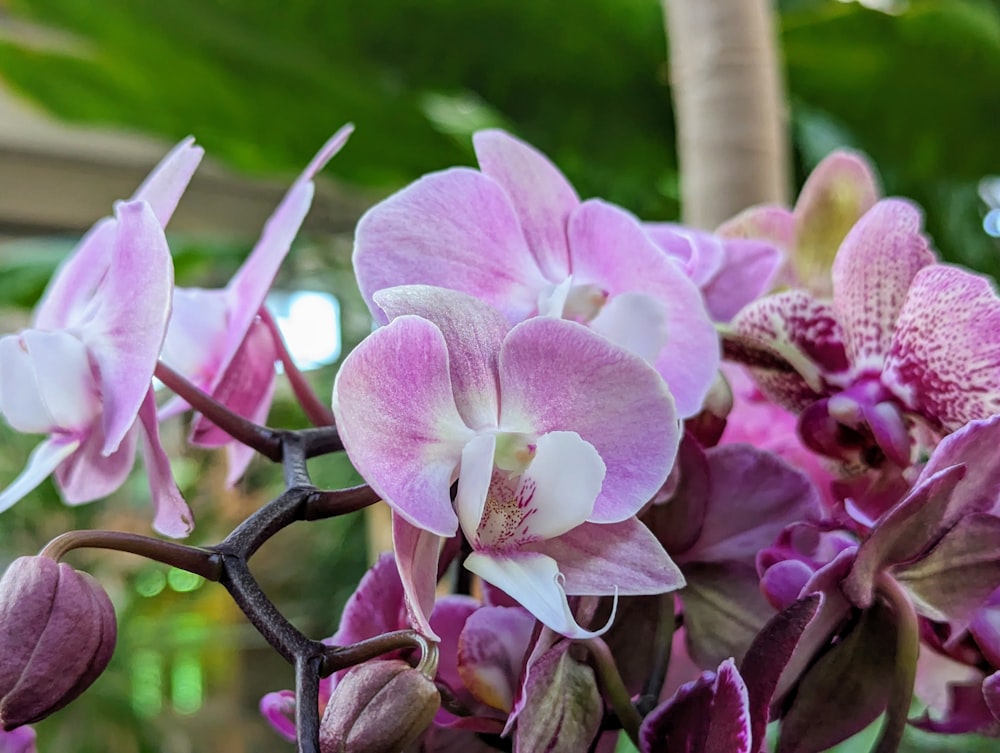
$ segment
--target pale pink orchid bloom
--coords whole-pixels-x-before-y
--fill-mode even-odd
[[[249,256],[224,289],[176,288],[174,295],[174,311],[167,332],[162,355],[163,361],[234,412],[257,423],[266,422],[275,387],[275,362],[279,356],[273,332],[258,316],[276,276],[311,206],[315,191],[314,178],[341,149],[353,131],[353,125],[347,124],[327,141],[293,184],[266,224],[260,238]],[[252,449],[236,441],[200,414],[192,425],[191,442],[202,446],[226,448],[228,457],[227,483],[232,486],[241,478],[254,454]],[[178,397],[159,412],[162,419],[187,410],[187,404]]]
[[[136,446],[141,438],[155,513],[154,528],[167,536],[186,537],[193,525],[193,518],[171,475],[169,461],[160,443],[151,381],[172,307],[173,265],[163,230],[204,152],[189,139],[180,143],[153,171],[131,201],[117,204],[114,217],[103,219],[92,228],[57,273],[35,311],[35,328],[0,339],[0,411],[18,432],[50,434],[33,452],[24,471],[0,496],[0,510],[9,508],[54,472],[57,485],[67,504],[81,504],[109,495],[121,486],[133,466]]]
[[[473,550],[464,567],[510,595],[548,627],[571,638],[595,635],[576,623],[566,595],[652,594],[673,590],[684,580],[653,535],[633,516],[664,482],[676,454],[680,431],[671,395],[648,363],[576,323],[548,317],[533,318],[512,327],[497,310],[463,293],[424,286],[404,286],[378,292],[374,299],[391,323],[373,333],[345,359],[334,386],[334,411],[347,454],[363,477],[393,507],[395,551],[414,625],[433,638],[427,617],[433,605],[439,540],[462,531]],[[449,488],[458,480],[453,504]]]
[[[698,414],[718,368],[718,338],[696,287],[676,262],[660,251],[635,217],[618,207],[595,199],[582,202],[558,168],[534,148],[497,129],[475,133],[473,141],[480,169],[455,168],[427,175],[369,210],[358,223],[353,260],[361,292],[379,324],[387,320],[372,298],[378,290],[403,284],[429,284],[466,292],[500,309],[512,324],[537,315],[566,318],[583,324],[652,362],[671,388],[680,418]]]

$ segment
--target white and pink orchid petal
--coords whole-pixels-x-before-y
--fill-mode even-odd
[[[411,523],[445,537],[455,534],[458,524],[449,493],[464,447],[475,434],[462,421],[455,404],[450,377],[449,356],[443,335],[432,323],[415,316],[402,316],[370,335],[345,358],[334,385],[333,409],[342,441],[354,466],[378,494]]]
[[[122,486],[134,466],[138,429],[134,427],[128,431],[116,451],[109,455],[103,454],[104,440],[103,434],[98,424],[91,433],[81,438],[82,442],[78,449],[56,468],[54,476],[64,502],[69,505],[85,504],[112,494]]]
[[[467,569],[507,593],[545,625],[566,637],[580,639],[598,636],[610,627],[610,623],[600,631],[588,631],[578,624],[569,606],[566,593],[562,585],[558,564],[552,558],[542,554],[520,551],[508,556],[479,552],[474,552],[467,557],[464,564]]]
[[[469,540],[477,539],[477,532],[481,523],[494,471],[494,460],[496,441],[496,434],[485,434],[472,438],[462,450],[458,484],[455,500],[455,507],[461,528]]]
[[[881,192],[871,167],[862,156],[845,150],[840,150],[832,153],[818,164],[810,174],[801,191],[794,210],[797,235],[794,253],[791,260],[801,284],[820,297],[831,296],[830,269],[839,247],[852,228],[868,210],[874,206]]]
[[[661,378],[647,363],[577,323],[538,317],[518,325],[509,334],[500,353],[501,430],[524,431],[539,435],[554,431],[574,431],[597,450],[606,467],[606,478],[590,519],[594,522],[617,522],[631,517],[662,485],[672,465],[681,436],[672,396]]]
[[[370,209],[360,220],[356,230],[353,260],[359,287],[376,320],[383,323],[387,320],[373,302],[372,295],[380,289],[414,283],[442,286],[468,293],[500,309],[512,323],[536,314],[538,294],[553,283],[545,278],[530,250],[509,197],[497,182],[477,171],[460,167],[427,175]]]
[[[407,613],[412,627],[431,640],[441,641],[431,626],[429,618],[434,608],[441,537],[424,529],[412,525],[402,516],[393,511],[392,520],[392,534],[395,559],[403,589]]]
[[[441,331],[447,346],[451,379],[457,408],[467,426],[476,430],[497,426],[500,399],[497,393],[497,355],[510,326],[499,311],[478,299],[458,291],[422,285],[407,285],[383,290],[374,294],[373,299],[390,320],[408,314],[419,316],[433,323]]]
[[[103,451],[106,455],[115,451],[134,422],[152,378],[162,345],[170,312],[173,283],[173,264],[163,231],[149,205],[143,202],[126,202],[116,206],[117,232],[111,264],[95,295],[88,322],[79,333],[91,352],[100,380],[104,411],[102,420],[105,443]]]
[[[590,323],[590,328],[652,364],[656,364],[670,336],[666,307],[658,300],[646,294],[640,293],[623,293],[610,299],[600,312]]]
[[[100,400],[85,346],[79,339],[64,331],[45,332],[37,330],[26,330],[20,335],[31,361],[39,397],[53,420],[54,427],[67,432],[79,433],[86,432],[101,412]]]
[[[983,419],[1000,412],[1000,301],[991,282],[986,278],[949,265],[935,264],[921,270],[915,277],[898,318],[883,381],[912,409],[952,431],[972,420]]]
[[[547,555],[556,561],[564,578],[564,589],[568,595],[610,595],[616,593],[624,596],[660,594],[682,588],[686,582],[680,570],[647,527],[633,517],[621,522],[605,524],[584,523],[559,537],[526,545],[523,549]]]
[[[143,454],[154,511],[153,528],[160,533],[171,538],[184,538],[193,530],[194,524],[192,512],[184,500],[173,477],[169,459],[161,444],[157,422],[155,396],[151,386],[138,413]]]
[[[580,202],[576,192],[558,168],[543,154],[524,142],[500,130],[491,129],[477,132],[473,137],[473,145],[481,171],[499,184],[507,195],[516,213],[529,248],[545,276],[551,279],[561,279],[570,273],[570,254],[566,234],[566,228],[569,216]]]
[[[736,333],[786,362],[794,371],[750,367],[755,380],[767,398],[797,413],[826,393],[828,383],[841,381],[849,367],[842,329],[831,306],[799,290],[791,290],[763,298],[743,308],[731,322]]]
[[[55,471],[58,466],[78,449],[81,443],[77,438],[56,437],[44,441],[35,447],[28,459],[24,470],[9,486],[0,493],[0,512],[6,511],[33,490]]]
[[[597,200],[588,200],[571,215],[569,233],[574,281],[576,285],[594,284],[607,292],[610,300],[623,293],[644,293],[663,305],[665,314],[667,341],[655,361],[656,368],[667,382],[676,401],[678,414],[683,418],[698,413],[715,377],[719,361],[719,346],[717,333],[705,310],[700,291],[684,272],[651,241],[635,218],[621,209]]]
[[[784,257],[775,245],[762,241],[733,239],[725,242],[726,257],[724,265],[717,275],[702,288],[706,307],[711,317],[717,321],[730,321],[743,307],[769,291],[775,283]]]
[[[35,364],[26,344],[20,335],[8,335],[0,339],[0,409],[9,424],[17,431],[23,433],[50,433],[59,427],[42,397],[36,374]]]
[[[165,228],[204,155],[204,149],[194,146],[194,137],[188,137],[176,145],[158,164],[139,187],[133,196],[133,200],[144,201],[150,205],[160,225]]]
[[[553,431],[536,438],[534,458],[521,477],[519,490],[531,511],[526,521],[526,532],[531,538],[551,539],[577,527],[593,515],[594,503],[600,492],[606,471],[605,465],[596,449],[573,431]]]
[[[183,375],[197,386],[205,390],[211,389],[227,344],[227,334],[229,319],[228,301],[225,291],[178,287],[174,290],[172,310],[160,357],[166,364]]]
[[[99,285],[107,273],[111,261],[118,225],[115,219],[108,217],[97,222],[84,236],[77,246],[56,271],[34,311],[33,322],[38,329],[52,330],[69,327],[78,324]]]
[[[897,320],[911,284],[919,270],[936,260],[922,231],[922,215],[917,207],[905,200],[887,199],[879,202],[860,219],[844,240],[833,264],[833,306],[844,333],[846,349],[855,373],[881,370],[889,351]]]
[[[344,607],[337,632],[329,639],[332,645],[347,645],[400,629],[405,624],[404,605],[404,594],[394,556],[390,553],[383,553],[364,575]]]

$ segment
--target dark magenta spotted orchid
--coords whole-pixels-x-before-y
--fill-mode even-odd
[[[736,339],[760,348],[764,356],[747,360],[760,387],[771,399],[800,414],[799,429],[808,447],[856,469],[885,468],[898,476],[930,451],[939,437],[971,421],[993,415],[1000,403],[1000,350],[992,341],[1000,321],[1000,303],[988,279],[937,261],[921,231],[921,212],[908,202],[888,198],[875,204],[848,233],[833,264],[833,301],[819,300],[803,290],[792,290],[762,299],[742,310],[733,323]],[[855,490],[855,514],[870,522],[882,512],[892,493],[868,500]]]

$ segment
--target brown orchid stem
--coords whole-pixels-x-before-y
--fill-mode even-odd
[[[262,321],[271,333],[277,350],[278,356],[293,392],[307,418],[316,427],[335,425],[335,418],[330,408],[322,401],[318,397],[307,379],[295,364],[282,335],[272,316],[265,306],[258,311]]]
[[[350,666],[358,664],[396,650],[417,648],[422,654],[416,668],[431,680],[436,676],[439,655],[437,643],[429,640],[414,630],[400,630],[387,633],[346,646],[332,646],[326,647],[321,675],[325,676]]]
[[[222,564],[219,555],[213,551],[165,541],[132,533],[102,530],[79,530],[65,533],[50,541],[39,555],[59,561],[70,551],[81,548],[97,548],[127,552],[183,570],[196,574],[210,581],[219,581],[222,573]]]
[[[920,640],[918,619],[911,601],[894,578],[886,573],[881,573],[876,580],[877,593],[889,604],[895,614],[897,630],[897,639],[895,665],[891,694],[884,721],[877,743],[872,749],[872,753],[896,753],[905,730],[912,700]]]
[[[320,729],[320,717],[318,712],[320,667],[322,662],[321,656],[299,656],[295,662],[296,692],[296,727],[298,742],[298,753],[320,753],[319,733]]]
[[[639,748],[639,730],[642,722],[642,718],[633,703],[609,648],[606,642],[597,636],[580,642],[590,650],[593,666],[596,671],[604,697],[610,704],[633,744]]]
[[[155,369],[155,377],[195,409],[201,413],[236,440],[252,448],[272,461],[281,462],[281,432],[256,424],[230,410],[200,389],[179,373],[160,360]]]

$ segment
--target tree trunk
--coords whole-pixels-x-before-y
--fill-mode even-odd
[[[710,229],[750,205],[762,203],[788,203],[789,153],[783,80],[778,64],[776,23],[771,0],[663,0],[670,53],[671,81],[678,136],[678,156],[681,174],[682,221],[693,226]]]

